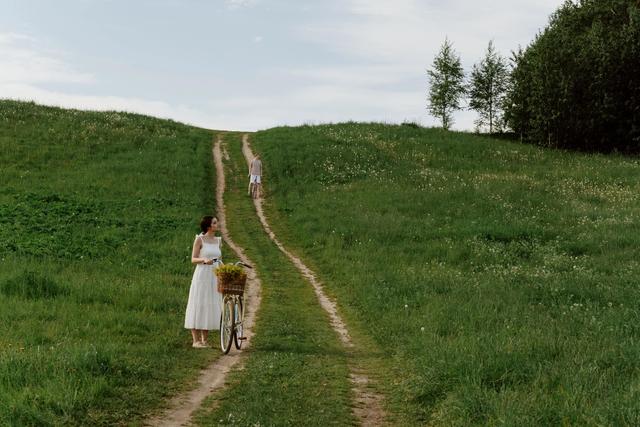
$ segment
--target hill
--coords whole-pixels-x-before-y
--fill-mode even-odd
[[[640,177],[637,158],[582,154],[544,149],[472,135],[406,126],[349,123],[333,125],[276,128],[256,133],[253,145],[265,163],[266,209],[277,235],[301,254],[337,299],[345,316],[388,353],[388,365],[397,376],[388,384],[394,409],[408,411],[418,424],[451,425],[509,424],[514,425],[636,425],[640,411],[638,284],[640,268],[636,249],[639,245]]]
[[[211,151],[213,132],[151,117],[115,112],[100,113],[65,110],[12,101],[0,101],[0,325],[0,425],[114,425],[138,421],[148,408],[159,406],[166,397],[190,384],[200,368],[217,355],[195,352],[188,346],[188,333],[181,328],[192,269],[188,259],[199,216],[213,211],[214,202]]]
[[[276,128],[256,133],[251,139],[265,166],[266,212],[277,235],[310,265],[337,301],[354,337],[387,354],[382,376],[392,419],[440,425],[532,424],[637,425],[639,412],[638,277],[639,172],[637,158],[556,151],[473,135],[407,126],[347,123],[332,125]],[[216,132],[134,114],[81,112],[0,100],[0,324],[8,326],[0,330],[0,424],[37,425],[134,424],[193,381],[199,369],[217,357],[217,352],[193,352],[181,323],[192,267],[187,260],[198,216],[213,211],[211,142]],[[239,422],[351,423],[346,357],[314,299],[313,292],[265,238],[246,195],[246,180],[239,135],[227,134],[230,230],[255,258],[265,284],[264,300],[246,369],[235,373],[222,396],[207,403],[197,422],[216,423],[242,401]]]

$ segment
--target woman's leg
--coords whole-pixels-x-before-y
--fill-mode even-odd
[[[200,341],[199,332],[197,329],[191,329],[193,344],[195,344],[199,342]]]
[[[201,341],[202,343],[206,343],[208,338],[208,335],[209,331],[207,330],[201,330]]]

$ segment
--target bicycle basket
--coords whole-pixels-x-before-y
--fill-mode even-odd
[[[225,265],[216,269],[215,273],[217,277],[217,287],[219,293],[226,294],[243,295],[246,283],[247,276],[243,269],[237,266],[231,265]]]

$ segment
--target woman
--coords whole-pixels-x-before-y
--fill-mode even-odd
[[[185,323],[184,327],[191,330],[194,348],[208,348],[207,340],[209,330],[218,330],[221,313],[221,305],[222,296],[217,291],[217,281],[214,270],[221,255],[220,249],[222,238],[214,236],[219,226],[216,218],[211,216],[204,216],[201,221],[200,225],[202,233],[196,236],[193,246],[191,262],[196,265],[191,284],[185,318]]]

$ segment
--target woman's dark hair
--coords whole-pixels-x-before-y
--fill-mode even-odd
[[[215,217],[211,216],[205,216],[201,219],[200,226],[202,233],[206,233],[211,225]]]

